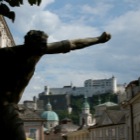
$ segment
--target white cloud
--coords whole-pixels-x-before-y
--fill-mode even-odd
[[[45,7],[49,6],[49,4],[51,4],[55,2],[55,0],[42,0],[40,6],[38,6],[42,9],[47,8]]]
[[[40,61],[36,67],[36,71],[33,77],[25,91],[22,100],[31,98],[39,93],[43,91],[44,86],[47,85],[51,87],[61,87],[68,84],[72,81],[75,86],[82,86],[84,81],[84,80],[92,78],[95,79],[105,78],[109,78],[113,75],[117,77],[118,82],[122,83],[131,81],[139,77],[140,65],[139,49],[140,39],[139,41],[140,32],[139,28],[140,22],[140,11],[135,3],[129,5],[129,0],[127,3],[129,8],[119,9],[119,15],[112,7],[120,3],[117,1],[108,0],[106,3],[96,1],[95,5],[92,7],[93,3],[82,4],[71,8],[70,0],[68,5],[64,5],[64,9],[55,9],[50,11],[46,7],[47,5],[53,3],[55,6],[55,1],[52,0],[48,1],[44,0],[41,7],[31,7],[27,6],[17,9],[16,8],[17,14],[16,20],[14,24],[9,21],[9,24],[15,37],[18,42],[23,42],[23,37],[29,29],[39,29],[44,31],[49,34],[49,42],[61,40],[95,36],[100,35],[102,31],[106,30],[112,34],[112,39],[107,43],[98,45],[66,54],[61,54],[44,56]],[[93,20],[94,16],[101,17]],[[78,10],[74,16],[74,14],[79,6],[79,12]],[[133,9],[134,4],[137,8]],[[127,2],[125,0],[121,2]]]
[[[110,11],[113,7],[113,5],[108,3],[98,2],[100,3],[95,4],[95,6],[89,4],[83,5],[82,9],[83,11],[82,10],[83,13],[92,14],[97,16],[101,16],[101,17],[107,14],[109,10]]]
[[[109,27],[111,30],[117,32],[115,33],[119,33],[123,31],[132,32],[138,32],[138,30],[137,30],[139,26],[140,22],[140,19],[138,18],[140,15],[140,9],[138,10],[130,11],[120,16],[113,19],[109,22]],[[131,33],[130,34],[131,36]]]

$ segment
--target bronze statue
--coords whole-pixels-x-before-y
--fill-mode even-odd
[[[105,32],[102,33],[101,36],[90,38],[80,39],[70,40],[66,40],[58,42],[50,43],[47,44],[47,41],[48,35],[41,31],[31,30],[25,36],[25,41],[23,45],[16,46],[8,48],[1,48],[0,51],[0,93],[1,95],[0,100],[1,116],[6,115],[4,114],[8,115],[4,118],[0,118],[3,119],[2,125],[8,125],[8,129],[6,126],[8,136],[11,140],[13,136],[15,140],[25,140],[25,137],[22,120],[18,117],[18,110],[17,105],[24,91],[24,90],[28,84],[34,73],[36,64],[37,64],[41,57],[46,54],[65,53],[69,52],[71,50],[81,49],[89,46],[101,43],[104,43],[111,39],[111,35]]]

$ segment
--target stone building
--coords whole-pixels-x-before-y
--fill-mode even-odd
[[[48,99],[51,103],[51,106],[52,104],[54,110],[61,110],[59,109],[64,110],[68,110],[70,103],[70,95],[66,94],[59,94],[55,95],[51,94],[48,94],[48,87],[47,89],[45,85],[44,90],[41,94],[40,92],[37,99],[36,97],[36,102],[39,110],[40,109],[43,108],[44,110],[46,105],[48,101]]]
[[[67,140],[93,140],[91,139],[90,138],[90,134],[88,129],[86,128],[85,128],[75,131],[72,132],[67,134]]]
[[[117,85],[117,81],[116,77],[112,76],[111,78],[105,79],[89,79],[84,81],[84,86],[82,87],[77,87],[72,85],[72,84],[68,86],[64,86],[63,88],[50,88],[48,87],[49,92],[54,95],[63,94],[68,94],[68,95],[70,94],[75,96],[80,95],[84,95],[84,94],[88,97],[92,97],[90,96],[95,95],[107,93],[112,93],[123,92],[124,90],[124,85],[118,84],[120,85]]]
[[[122,98],[120,97],[121,101],[120,99],[120,104],[121,104],[123,109],[127,109],[128,111],[126,115],[126,119],[127,133],[127,140],[139,140],[140,138],[140,78],[137,78],[139,79],[130,82],[126,87],[126,93],[125,91],[124,95],[119,95],[124,97]]]
[[[120,106],[117,104],[109,101],[104,103],[103,103],[96,106],[93,108],[95,109],[94,120],[93,121],[95,125],[97,121],[98,122],[103,113],[107,110],[120,110]]]
[[[3,16],[0,15],[0,48],[6,47],[10,47],[15,46],[15,43],[11,33],[7,24],[6,21]]]
[[[94,123],[94,125],[89,127],[89,130],[90,140],[108,140],[106,139],[113,140],[126,140],[126,133],[125,116],[125,111],[120,109],[119,105],[112,102],[105,102],[105,103],[95,106]]]
[[[19,114],[23,121],[24,121],[24,125],[25,131],[27,137],[35,140],[44,140],[44,124],[46,120],[41,118],[39,114],[34,109],[26,107],[25,105],[18,105],[19,107]]]
[[[119,105],[111,102],[105,102],[107,103],[100,104],[95,107],[95,114],[93,120],[94,118],[94,124],[90,125],[92,126],[87,126],[83,124],[78,130],[67,134],[67,140],[127,140],[126,137],[126,128],[125,117],[126,111],[120,109]]]
[[[98,120],[95,125],[91,126],[89,129],[90,136],[90,140],[127,140],[126,137],[126,130],[125,117],[125,113],[124,111],[116,110],[106,110],[106,112],[105,110]]]
[[[107,79],[100,79],[94,80],[90,79],[85,81],[84,83],[84,87],[88,88],[87,89],[87,93],[89,90],[89,92],[93,92],[95,94],[102,94],[107,92],[116,93],[117,91],[117,81],[115,77],[113,75],[111,78]]]

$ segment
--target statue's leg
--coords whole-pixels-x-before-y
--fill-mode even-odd
[[[16,105],[10,104],[9,105],[3,106],[4,107],[0,109],[2,110],[0,114],[1,114],[1,117],[0,118],[3,120],[1,120],[2,122],[0,123],[1,127],[0,128],[2,131],[0,132],[2,135],[6,135],[4,136],[5,138],[5,140],[11,140],[9,139],[18,140],[26,140],[26,137],[24,129],[24,124],[21,118],[19,118],[18,111],[18,107],[17,109]]]

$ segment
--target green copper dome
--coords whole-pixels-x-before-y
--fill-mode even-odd
[[[53,111],[44,111],[41,116],[42,118],[47,120],[50,121],[58,121],[59,119],[57,114]]]
[[[82,106],[82,108],[90,108],[90,106],[87,100],[87,97],[84,97],[84,102]]]
[[[53,111],[52,112],[52,107],[49,101],[46,106],[46,111],[44,111],[41,115],[42,118],[47,120],[50,121],[58,121],[59,119],[57,114]]]

